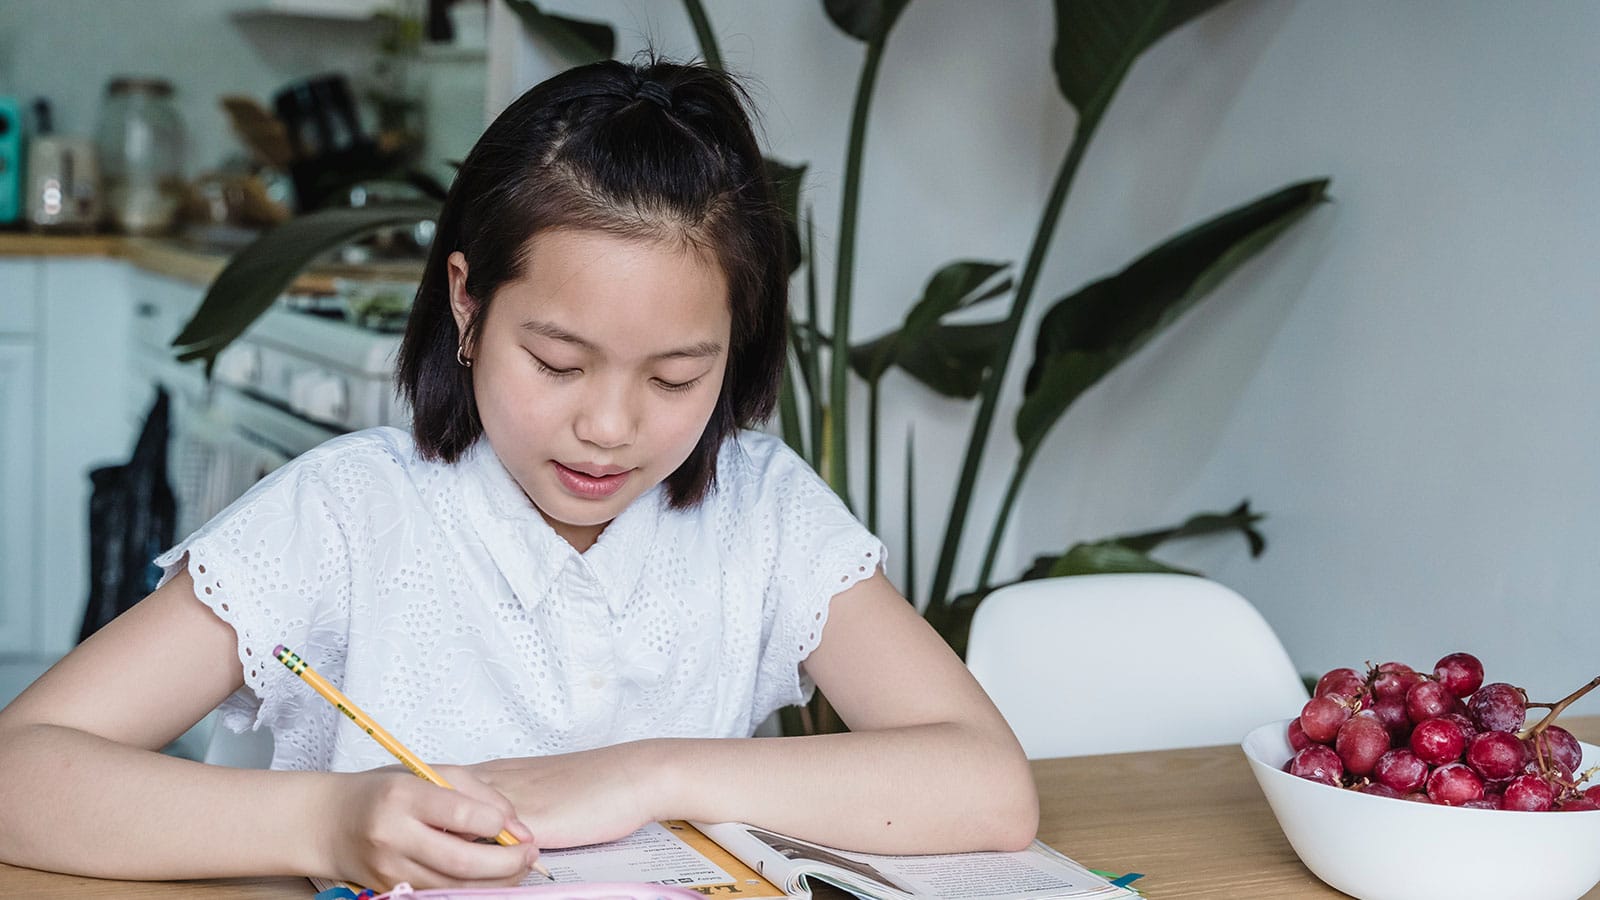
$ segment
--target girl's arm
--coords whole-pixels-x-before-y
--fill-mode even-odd
[[[745,740],[653,740],[539,760],[507,760],[478,767],[491,784],[514,800],[520,816],[552,847],[620,836],[646,820],[669,818],[747,822],[824,844],[868,852],[915,853],[1021,849],[1033,839],[1038,821],[1037,795],[1025,755],[1004,720],[952,650],[880,573],[833,598],[821,643],[804,666],[852,732],[844,734]]]
[[[103,877],[158,879],[277,874],[312,874],[356,878],[387,887],[395,881],[505,884],[525,874],[533,849],[476,845],[439,830],[491,836],[503,827],[528,838],[507,801],[478,783],[463,780],[457,792],[436,788],[402,770],[344,775],[230,769],[169,757],[158,752],[244,683],[233,630],[194,597],[192,579],[182,569],[172,580],[75,649],[0,713],[0,860],[14,865]]]

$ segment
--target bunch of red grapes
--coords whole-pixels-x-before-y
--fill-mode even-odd
[[[1531,703],[1523,690],[1507,683],[1485,683],[1482,662],[1468,653],[1453,653],[1440,659],[1429,675],[1393,661],[1369,668],[1364,676],[1351,668],[1336,668],[1323,675],[1298,718],[1289,722],[1287,739],[1295,752],[1283,770],[1313,781],[1385,797],[1460,807],[1525,811],[1583,811],[1600,809],[1600,785],[1584,787],[1593,770],[1578,772],[1583,753],[1576,737],[1553,721],[1569,704],[1600,684],[1600,677],[1557,703]],[[1531,728],[1526,722],[1528,708],[1545,707],[1551,712]]]

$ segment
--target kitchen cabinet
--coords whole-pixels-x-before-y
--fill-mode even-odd
[[[89,469],[126,461],[132,450],[143,409],[132,402],[124,386],[131,378],[133,307],[129,285],[129,266],[119,259],[46,259],[41,275],[40,385],[41,482],[45,502],[39,522],[41,615],[38,624],[40,647],[51,654],[65,652],[75,643],[87,598],[89,580],[88,509],[90,493]]]
[[[35,638],[34,612],[35,574],[33,537],[38,508],[35,475],[36,465],[34,407],[34,347],[23,335],[0,334],[0,574],[0,654],[21,654],[31,652]]]
[[[29,260],[0,260],[0,656],[31,653],[35,643],[35,567],[33,533],[38,514],[35,373],[35,315],[39,264]]]
[[[120,260],[53,257],[0,259],[0,493],[0,653],[51,657],[66,652],[76,640],[88,592],[88,537],[89,469],[124,461],[131,451],[141,411],[129,395],[132,312],[126,263]]]

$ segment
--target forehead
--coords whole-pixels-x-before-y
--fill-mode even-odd
[[[553,323],[607,350],[625,351],[715,340],[726,344],[731,326],[728,281],[714,255],[681,241],[632,238],[594,231],[561,229],[538,233],[525,246],[521,276],[503,285],[496,294],[492,316],[503,326],[518,327],[530,319]]]

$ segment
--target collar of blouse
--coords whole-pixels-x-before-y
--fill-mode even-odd
[[[638,498],[605,528],[594,545],[581,554],[551,528],[484,439],[480,439],[457,464],[466,484],[460,495],[474,530],[520,603],[530,611],[544,602],[556,587],[565,568],[572,567],[576,576],[594,587],[604,598],[613,616],[618,615],[640,579],[663,512],[664,487],[659,484]]]

